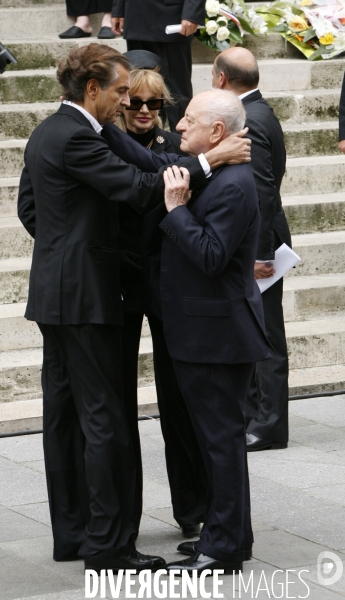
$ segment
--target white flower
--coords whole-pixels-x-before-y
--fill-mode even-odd
[[[241,5],[235,0],[232,5],[231,11],[235,14],[239,16],[243,15],[244,13],[244,11]]]
[[[333,43],[333,47],[337,50],[345,49],[345,33],[343,32],[338,32],[336,37],[335,38]]]
[[[216,32],[218,28],[218,24],[213,20],[209,20],[206,24],[206,31],[208,35],[212,35]]]
[[[210,17],[214,17],[218,15],[219,13],[219,1],[217,0],[207,0],[206,3],[205,8],[208,16]]]
[[[318,38],[325,36],[325,34],[330,33],[336,36],[337,31],[332,24],[330,20],[323,17],[315,17],[312,13],[305,11],[307,17],[314,29]]]
[[[223,24],[225,26],[227,26],[228,20],[226,17],[222,16],[218,17],[217,20],[218,26],[221,26]]]
[[[229,31],[227,27],[219,27],[218,31],[217,32],[217,39],[218,41],[222,41],[226,40],[229,36]]]

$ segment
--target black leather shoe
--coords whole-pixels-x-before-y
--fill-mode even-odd
[[[191,542],[184,542],[178,545],[177,549],[181,554],[190,556],[194,556],[198,551],[198,541],[193,541]],[[247,545],[249,546],[245,546],[245,556],[244,560],[246,561],[251,559],[252,557],[252,545]]]
[[[76,26],[73,26],[67,30],[59,35],[59,38],[64,39],[84,38],[92,36],[90,35],[92,34],[84,31],[80,28]]]
[[[97,37],[99,38],[97,39],[112,39],[116,38],[116,36],[112,31],[110,27],[106,26],[105,26],[101,28]]]
[[[199,574],[205,570],[224,570],[224,572],[229,574],[238,573],[243,569],[243,562],[235,562],[231,563],[220,561],[200,553],[196,553],[193,557],[172,563],[167,564],[166,567],[167,571],[186,570],[191,574],[195,570]]]
[[[289,445],[286,443],[278,443],[270,441],[265,440],[254,435],[250,433],[246,433],[246,442],[247,452],[251,452],[272,449],[286,449]]]
[[[181,528],[181,532],[183,536],[183,537],[188,538],[199,536],[200,532],[200,525],[199,523],[197,524],[192,524],[182,525]]]
[[[144,570],[149,570],[154,571],[165,567],[166,563],[163,558],[156,556],[144,555],[135,550],[127,555],[111,558],[92,556],[84,558],[85,569],[93,569],[99,574],[101,570],[106,570],[110,569],[117,573],[119,569],[134,569],[138,572]]]

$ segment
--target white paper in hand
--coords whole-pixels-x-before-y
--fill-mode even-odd
[[[288,246],[284,242],[275,252],[275,260],[271,262],[274,268],[275,272],[273,276],[269,278],[265,279],[257,279],[256,281],[259,287],[261,294],[270,287],[284,275],[292,268],[298,264],[301,260],[299,256]]]
[[[180,33],[182,28],[182,26],[181,24],[177,24],[175,25],[170,25],[166,26],[165,31],[165,33],[169,35],[170,34]],[[198,28],[199,29],[203,27],[204,26],[199,25]]]

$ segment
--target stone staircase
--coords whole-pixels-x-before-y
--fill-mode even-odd
[[[287,173],[283,183],[283,203],[293,235],[294,250],[302,257],[302,263],[285,278],[284,304],[290,359],[290,395],[345,388],[345,156],[337,151],[337,119],[340,88],[345,66],[345,59],[318,63],[308,63],[290,46],[286,55],[282,38],[278,34],[262,39],[245,38],[245,45],[260,59],[260,88],[282,122],[288,153]],[[73,47],[98,40],[91,38],[80,41],[59,40],[57,34],[72,24],[66,16],[64,4],[49,4],[35,0],[0,0],[0,40],[18,58],[18,64],[9,68],[0,80],[0,433],[41,427],[42,419],[40,376],[42,354],[40,333],[35,323],[28,322],[23,317],[26,302],[32,241],[16,217],[17,192],[26,141],[34,127],[59,106],[60,89],[55,79],[56,62]],[[148,328],[144,324],[139,359],[139,415],[157,412],[152,363],[152,346]],[[213,52],[203,47],[196,39],[193,45],[193,83],[195,93],[210,87]],[[126,51],[125,41],[118,39],[107,43],[121,51]],[[98,32],[100,20],[97,14],[93,20],[94,31]]]

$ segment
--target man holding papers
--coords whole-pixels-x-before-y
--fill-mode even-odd
[[[252,142],[251,162],[260,203],[261,222],[254,274],[257,280],[270,278],[275,274],[271,261],[275,259],[275,251],[284,243],[291,247],[291,237],[287,221],[281,204],[280,187],[285,170],[286,154],[283,134],[280,124],[273,111],[262,97],[258,88],[259,74],[256,60],[252,53],[243,48],[235,47],[224,51],[216,58],[213,69],[213,87],[234,91],[242,101],[246,111],[246,124],[249,128],[248,136]],[[257,363],[255,376],[248,394],[245,410],[247,422],[247,451],[286,448],[288,441],[288,361],[282,304],[283,286],[283,279],[281,278],[262,294],[267,336],[272,346],[273,359]]]

